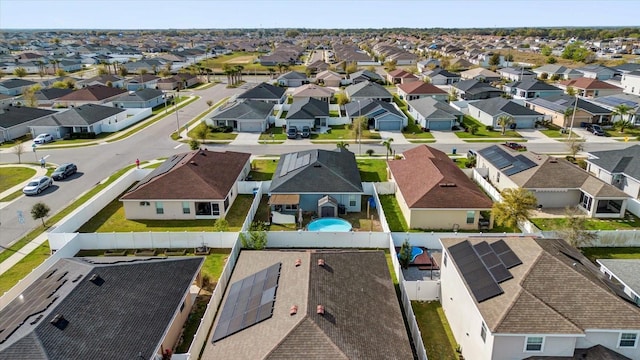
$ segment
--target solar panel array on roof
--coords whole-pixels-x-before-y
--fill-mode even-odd
[[[602,97],[595,100],[598,102],[612,106],[617,106],[621,104],[623,104],[627,105],[631,107],[635,107],[639,104],[635,102],[630,100],[614,97]]]
[[[290,172],[294,171],[304,166],[309,165],[310,161],[310,154],[306,154],[298,158],[298,153],[294,153],[292,154],[286,154],[283,163],[279,176],[281,177],[286,175]]]
[[[498,240],[490,245],[494,252],[495,252],[507,269],[509,269],[521,264],[522,262],[506,243],[504,240]]]
[[[135,187],[131,189],[131,191],[137,189],[142,185],[157,177],[162,175],[168,172],[172,169],[184,159],[189,153],[180,154],[174,155],[165,161],[159,166],[148,176],[142,179]]]
[[[512,166],[503,170],[503,173],[508,176],[510,176],[529,169],[538,165],[523,155],[518,155],[513,158]]]
[[[499,169],[503,169],[511,164],[513,160],[513,157],[505,152],[505,151],[497,147],[492,147],[482,152],[482,155],[492,164]]]
[[[265,269],[251,275],[232,284],[213,335],[212,342],[215,342],[267,319],[272,316],[275,299],[281,268],[281,263],[277,263]]]

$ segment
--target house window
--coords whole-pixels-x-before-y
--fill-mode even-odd
[[[475,220],[475,211],[467,211],[466,219],[466,223],[469,224],[473,224]]]
[[[484,343],[485,341],[486,343],[486,338],[487,330],[486,326],[484,322],[482,322],[481,326],[481,330],[480,335]]]
[[[190,214],[190,203],[188,202],[182,202],[182,206],[183,214]]]
[[[163,203],[161,202],[156,202],[156,214],[164,214]]]
[[[150,202],[144,201],[142,201],[138,204],[141,206],[150,206]]]
[[[500,179],[500,173],[499,171],[496,175],[496,183],[499,183]]]
[[[217,203],[213,203],[212,206],[212,215],[220,215],[220,211],[219,204]]]
[[[227,197],[224,201],[224,206],[225,212],[229,207],[229,197]]]
[[[592,203],[592,197],[591,197],[587,194],[583,192],[581,192],[580,199],[580,205],[585,209],[588,211],[592,210],[591,209]]]
[[[635,348],[636,346],[638,337],[638,333],[620,333],[619,347],[626,347]]]
[[[532,352],[538,352],[542,351],[544,337],[527,337],[526,340],[526,344],[525,351]]]
[[[349,195],[349,206],[351,207],[355,207],[356,205],[356,195]]]

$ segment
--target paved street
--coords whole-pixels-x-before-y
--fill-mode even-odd
[[[37,201],[45,202],[51,209],[51,214],[58,212],[82,194],[89,190],[118,170],[134,163],[137,158],[143,161],[164,157],[189,150],[187,145],[172,140],[168,135],[209,108],[206,103],[209,99],[215,103],[224,98],[245,91],[243,88],[227,89],[225,84],[220,84],[204,90],[190,90],[183,93],[201,96],[198,100],[180,110],[177,117],[172,114],[128,138],[114,142],[78,148],[56,149],[38,149],[37,157],[47,156],[47,163],[58,164],[71,161],[78,165],[79,172],[74,178],[56,182],[53,186],[37,196],[28,197],[24,196],[0,208],[0,246],[7,246],[27,233],[39,224],[30,217],[30,209]],[[231,145],[217,144],[206,144],[207,149],[218,151],[229,150],[247,152],[257,155],[278,154],[316,148],[333,149],[337,146],[333,143],[314,144],[307,140],[290,140],[284,144],[262,145],[257,144],[257,134],[242,134]],[[450,132],[434,133],[437,142],[428,145],[449,153],[455,148],[458,154],[464,154],[470,149],[480,149],[493,143],[465,143]],[[523,135],[528,139],[527,146],[530,151],[545,153],[565,153],[568,145],[548,138],[536,131],[523,131]],[[573,130],[588,139],[584,150],[600,150],[624,148],[630,144],[607,138],[599,138],[585,132],[581,134],[582,128]],[[350,144],[350,150],[358,154],[366,154],[367,149],[373,149],[376,154],[385,154],[386,148],[379,142],[364,142],[359,146],[355,143]],[[415,146],[405,140],[401,133],[391,133],[383,132],[383,138],[394,137],[393,148],[398,154]],[[12,163],[17,161],[17,157],[11,153],[11,149],[4,149],[0,154],[0,163]],[[36,159],[30,152],[22,155],[22,161],[30,162]],[[18,212],[23,214],[24,224],[18,221]],[[263,81],[263,77],[250,80]]]

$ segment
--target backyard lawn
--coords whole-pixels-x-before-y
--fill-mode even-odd
[[[50,249],[47,241],[25,257],[15,265],[7,270],[6,272],[0,275],[0,295],[7,291],[17,283],[50,256]]]
[[[590,260],[595,263],[595,259],[640,259],[640,247],[590,247],[586,248],[581,248],[582,253]]]
[[[272,159],[274,160],[254,160],[252,163],[252,169],[250,175],[253,181],[268,181],[272,179],[276,169],[279,160]]]
[[[436,301],[423,302],[421,301],[412,301],[411,303],[427,354],[430,359],[454,360],[458,359],[456,352],[456,342],[443,311],[440,302]]]
[[[468,132],[464,132],[458,131],[455,132],[456,136],[463,139],[469,139],[494,138],[519,138],[522,136],[515,131],[511,130],[506,131],[504,136],[500,131],[490,131],[486,129],[486,126],[481,123],[477,120],[465,114],[464,116],[463,122],[467,128],[472,125],[477,125],[477,131],[475,135]]]
[[[386,171],[387,164],[385,160],[371,159],[358,159],[357,164],[359,169],[362,182],[387,182],[387,169]]]
[[[632,230],[640,228],[640,219],[632,214],[627,212],[627,213],[624,219],[598,219],[592,218],[586,219],[584,230]],[[544,231],[558,230],[565,228],[566,218],[531,218],[530,221],[540,229]]]
[[[77,231],[82,233],[101,232],[167,232],[190,231],[194,232],[201,231],[214,231],[215,220],[205,219],[207,220],[129,220],[125,218],[124,208],[121,202],[116,198]],[[245,219],[251,204],[252,199],[252,195],[238,195],[226,217],[229,224],[229,231],[239,231]]]
[[[0,167],[0,192],[3,192],[27,180],[28,180],[36,174],[36,170],[26,167],[21,167],[18,166],[14,167]]]
[[[397,201],[394,195],[380,195],[380,201],[383,208],[386,219],[390,229],[393,232],[404,232],[408,231],[408,226],[401,211]]]
[[[259,56],[264,54],[257,52],[236,52],[226,55],[221,55],[215,58],[210,58],[201,62],[206,67],[213,69],[214,72],[219,73],[223,71],[222,69],[225,64],[234,65],[239,65],[243,66],[243,72],[246,74],[253,74],[254,71],[262,72],[264,73],[268,71],[269,67],[264,66],[257,62],[256,61]],[[305,72],[305,66],[301,65],[289,66],[289,70]],[[277,72],[279,70],[274,65],[272,68]]]

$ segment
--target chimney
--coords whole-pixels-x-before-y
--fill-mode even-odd
[[[325,311],[324,306],[322,305],[317,305],[317,314],[322,315],[324,315]]]
[[[318,265],[319,266],[324,267],[325,263],[325,260],[323,259],[318,259],[317,263]]]
[[[290,315],[292,316],[296,314],[298,309],[297,305],[292,305],[290,309]]]
[[[295,264],[296,267],[299,267],[301,264],[301,259],[296,259]]]

